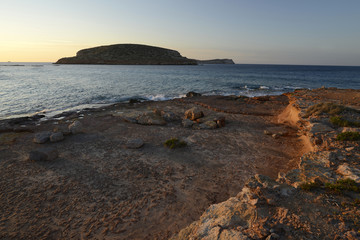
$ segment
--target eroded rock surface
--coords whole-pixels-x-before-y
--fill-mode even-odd
[[[279,116],[279,121],[298,128],[298,133],[302,135],[308,152],[301,157],[299,162],[298,167],[285,173],[280,171],[278,177],[273,179],[260,175],[256,175],[250,179],[240,193],[224,202],[210,206],[199,219],[180,231],[180,232],[171,239],[356,239],[360,238],[360,227],[357,223],[360,219],[360,212],[358,206],[360,199],[360,167],[359,143],[355,141],[342,141],[335,139],[340,132],[358,132],[359,128],[343,128],[336,122],[331,122],[331,115],[325,112],[321,112],[314,116],[306,112],[308,108],[324,101],[332,101],[338,104],[348,102],[352,109],[346,107],[340,119],[350,115],[352,120],[360,119],[359,102],[351,101],[360,97],[360,92],[356,90],[318,89],[315,90],[299,90],[289,96],[290,104]],[[263,134],[271,136],[275,135],[267,128]],[[349,91],[354,95],[348,97]],[[283,134],[275,134],[279,137]],[[342,111],[337,111],[339,115]]]

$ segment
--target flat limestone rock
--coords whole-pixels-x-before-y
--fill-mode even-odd
[[[336,171],[340,174],[346,178],[349,178],[353,180],[358,183],[360,183],[360,170],[354,167],[351,167],[346,163],[339,166]]]
[[[311,128],[309,132],[314,135],[320,133],[324,133],[334,131],[334,129],[327,125],[320,123],[313,123],[311,126]]]
[[[147,125],[166,125],[166,123],[165,119],[161,116],[153,112],[149,112],[141,115],[137,118],[137,122],[138,124]]]
[[[137,149],[141,148],[144,144],[143,140],[141,139],[131,139],[133,140],[129,140],[126,144],[126,148],[131,149]]]
[[[198,125],[194,126],[193,127],[197,129],[214,129],[218,127],[216,122],[212,121],[207,121]]]

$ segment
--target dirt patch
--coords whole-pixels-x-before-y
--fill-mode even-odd
[[[34,127],[35,132],[65,127],[76,119],[82,123],[83,131],[79,134],[66,136],[64,141],[43,145],[57,148],[60,158],[51,162],[30,162],[26,160],[29,152],[40,146],[31,141],[35,133],[24,133],[10,144],[6,142],[0,145],[0,204],[2,208],[0,215],[0,237],[13,239],[28,238],[40,239],[44,238],[57,239],[81,238],[92,239],[166,239],[195,220],[211,205],[225,200],[239,192],[248,178],[257,173],[275,177],[280,172],[286,172],[297,166],[299,157],[306,149],[295,128],[277,124],[276,116],[289,104],[286,96],[235,100],[228,97],[213,96],[160,102],[148,102],[133,104],[119,104],[109,107],[70,115],[62,119],[44,122],[39,126]],[[225,127],[209,130],[197,130],[182,127],[181,120],[185,111],[195,106],[201,108],[205,115],[225,116]],[[119,116],[125,112],[141,112],[150,111],[154,108],[173,113],[179,118],[162,126],[142,125],[125,121]],[[187,142],[186,147],[175,149],[167,149],[162,144],[171,137]],[[145,145],[137,149],[130,149],[125,146],[130,139],[141,139]],[[265,130],[273,133],[275,136],[263,134]]]

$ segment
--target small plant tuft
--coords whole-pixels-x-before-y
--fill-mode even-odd
[[[360,127],[360,122],[355,122],[346,120],[339,116],[332,116],[331,118],[330,116],[330,121],[334,126],[341,127]]]
[[[360,133],[356,132],[344,132],[339,134],[338,133],[336,140],[341,141],[360,141]]]
[[[342,180],[338,180],[334,183],[327,183],[325,184],[325,188],[329,191],[333,193],[340,194],[344,192],[345,191],[349,191],[356,192],[360,193],[360,188],[359,186],[354,180],[350,179],[340,179]]]
[[[164,142],[164,146],[170,148],[170,149],[186,147],[187,145],[188,144],[184,141],[180,140],[176,138],[172,138]]]
[[[300,184],[300,186],[299,186],[302,190],[307,191],[312,191],[316,189],[320,188],[324,185],[322,183],[318,182],[308,182]]]

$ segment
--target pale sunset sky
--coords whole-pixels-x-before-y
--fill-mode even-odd
[[[162,47],[177,50],[185,57],[198,59],[231,58],[237,63],[282,64],[325,65],[360,65],[360,0],[304,0],[300,1],[284,0],[184,0],[180,1],[162,0],[64,0],[60,1],[38,0],[0,0],[0,62],[53,62],[62,57],[74,56],[78,50],[96,46],[123,43],[136,43]]]

